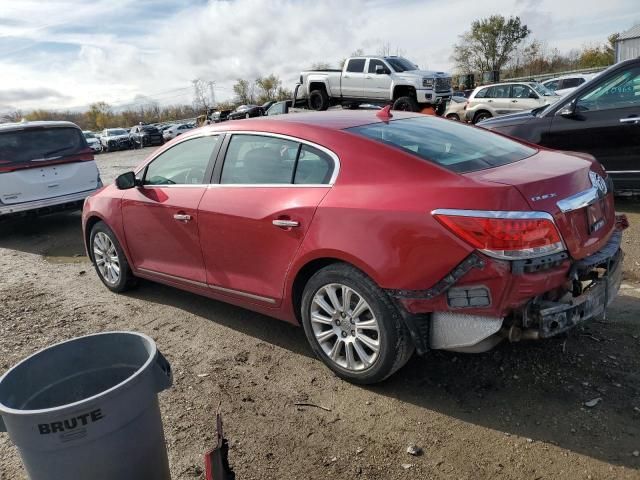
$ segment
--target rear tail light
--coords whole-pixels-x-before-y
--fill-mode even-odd
[[[467,100],[464,105],[463,109],[466,110],[469,104],[469,101]]]
[[[543,212],[514,212],[492,211],[452,210],[443,209],[432,212],[435,218],[444,226],[457,236],[475,248],[492,257],[512,260],[538,257],[561,252],[565,250],[564,243],[550,214]]]

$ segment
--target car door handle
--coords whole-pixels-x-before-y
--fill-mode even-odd
[[[278,219],[274,219],[272,222],[273,225],[278,227],[285,228],[299,227],[300,223],[299,222],[294,220]]]
[[[514,99],[515,100],[511,100],[512,103],[517,103],[518,101]]]
[[[487,103],[491,103],[494,101],[492,100],[487,100]]]
[[[618,121],[621,123],[629,123],[636,124],[640,123],[640,117],[626,117],[628,118],[623,118]]]
[[[192,219],[191,215],[185,214],[174,214],[173,217],[175,220],[183,222],[188,222]]]
[[[367,76],[364,78],[368,79],[372,79],[372,77],[371,76]]]

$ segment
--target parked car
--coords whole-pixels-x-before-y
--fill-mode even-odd
[[[188,124],[177,124],[165,129],[162,133],[164,141],[168,141],[173,139],[179,136],[188,131],[194,128]]]
[[[211,115],[211,121],[214,123],[219,123],[228,120],[228,115],[234,110],[230,110],[226,109],[228,110],[220,110],[214,111]]]
[[[444,117],[453,120],[459,121],[465,119],[465,110],[467,99],[464,97],[453,96],[447,105],[447,109],[445,110]]]
[[[361,103],[384,103],[393,102],[393,109],[417,112],[429,105],[436,107],[440,115],[444,112],[446,101],[453,95],[451,75],[444,72],[428,71],[420,70],[418,66],[403,57],[391,56],[362,56],[350,58],[344,62],[343,70],[318,70],[302,72],[294,93],[294,104],[305,103],[311,110],[325,110],[332,105],[348,104],[354,107]]]
[[[130,137],[133,148],[139,146],[141,148],[146,146],[161,145],[164,143],[163,135],[155,126],[147,125],[139,125],[131,128],[130,133]]]
[[[89,131],[84,131],[82,132],[88,145],[93,151],[94,153],[98,153],[102,151],[102,147],[99,138],[93,132]]]
[[[111,128],[103,130],[99,138],[102,147],[102,151],[107,152],[120,150],[131,149],[132,145],[128,130],[123,128]]]
[[[0,218],[19,213],[47,213],[53,211],[68,209],[80,209],[85,198],[103,186],[93,154],[80,128],[71,122],[38,121],[34,122],[10,123],[0,125]]]
[[[227,119],[230,120],[235,120],[245,118],[249,118],[263,116],[268,108],[275,102],[271,101],[259,106],[257,105],[242,105],[238,106],[235,110],[228,114]]]
[[[516,82],[512,83],[502,83],[477,87],[469,97],[465,112],[465,120],[474,123],[481,121],[485,119],[511,113],[527,110],[555,102],[560,97],[537,82]]]
[[[390,117],[387,108],[380,111],[309,112],[207,126],[188,133],[152,153],[135,171],[122,174],[114,183],[88,199],[82,215],[87,252],[106,288],[119,293],[132,286],[136,277],[164,283],[302,325],[313,350],[338,376],[361,384],[381,381],[402,366],[416,349],[422,355],[432,348],[471,352],[486,351],[504,339],[549,338],[601,314],[615,296],[621,280],[621,237],[625,219],[616,216],[606,173],[594,159],[536,148],[477,128],[431,116],[399,112]]]
[[[616,64],[552,105],[483,122],[478,126],[516,137],[553,149],[583,152],[594,156],[606,169],[615,187],[616,193],[640,193],[640,170],[638,162],[640,158],[640,58]]]
[[[285,101],[273,102],[271,106],[266,110],[265,115],[269,116],[285,114],[289,113],[289,109],[292,108],[293,103],[292,100],[283,100]]]
[[[597,74],[574,74],[572,75],[568,75],[555,78],[542,82],[543,86],[561,96],[563,96],[574,91],[579,86],[596,77]]]

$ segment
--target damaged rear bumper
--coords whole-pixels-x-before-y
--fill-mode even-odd
[[[504,338],[511,340],[548,338],[566,331],[585,321],[603,316],[607,307],[617,295],[622,279],[622,262],[624,255],[621,249],[622,229],[615,229],[604,247],[592,255],[574,262],[565,254],[540,258],[533,264],[522,265],[518,262],[502,262],[498,264],[477,254],[472,254],[429,290],[386,290],[398,303],[419,354],[431,349],[444,349],[471,352],[487,351]],[[500,274],[499,289],[491,283],[496,273]],[[512,305],[508,311],[503,308]]]

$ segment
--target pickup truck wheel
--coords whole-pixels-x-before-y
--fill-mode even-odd
[[[301,305],[302,321],[306,336],[315,354],[333,371],[340,377],[353,383],[370,384],[382,381],[404,366],[414,352],[414,346],[398,310],[386,293],[381,289],[366,275],[355,267],[338,262],[319,270],[308,282],[303,293]]]
[[[421,111],[417,101],[413,97],[406,96],[397,98],[393,105],[393,110],[416,112]]]
[[[328,95],[326,91],[322,89],[318,89],[310,92],[308,100],[308,105],[311,110],[322,111],[327,110],[329,106],[329,99]]]

